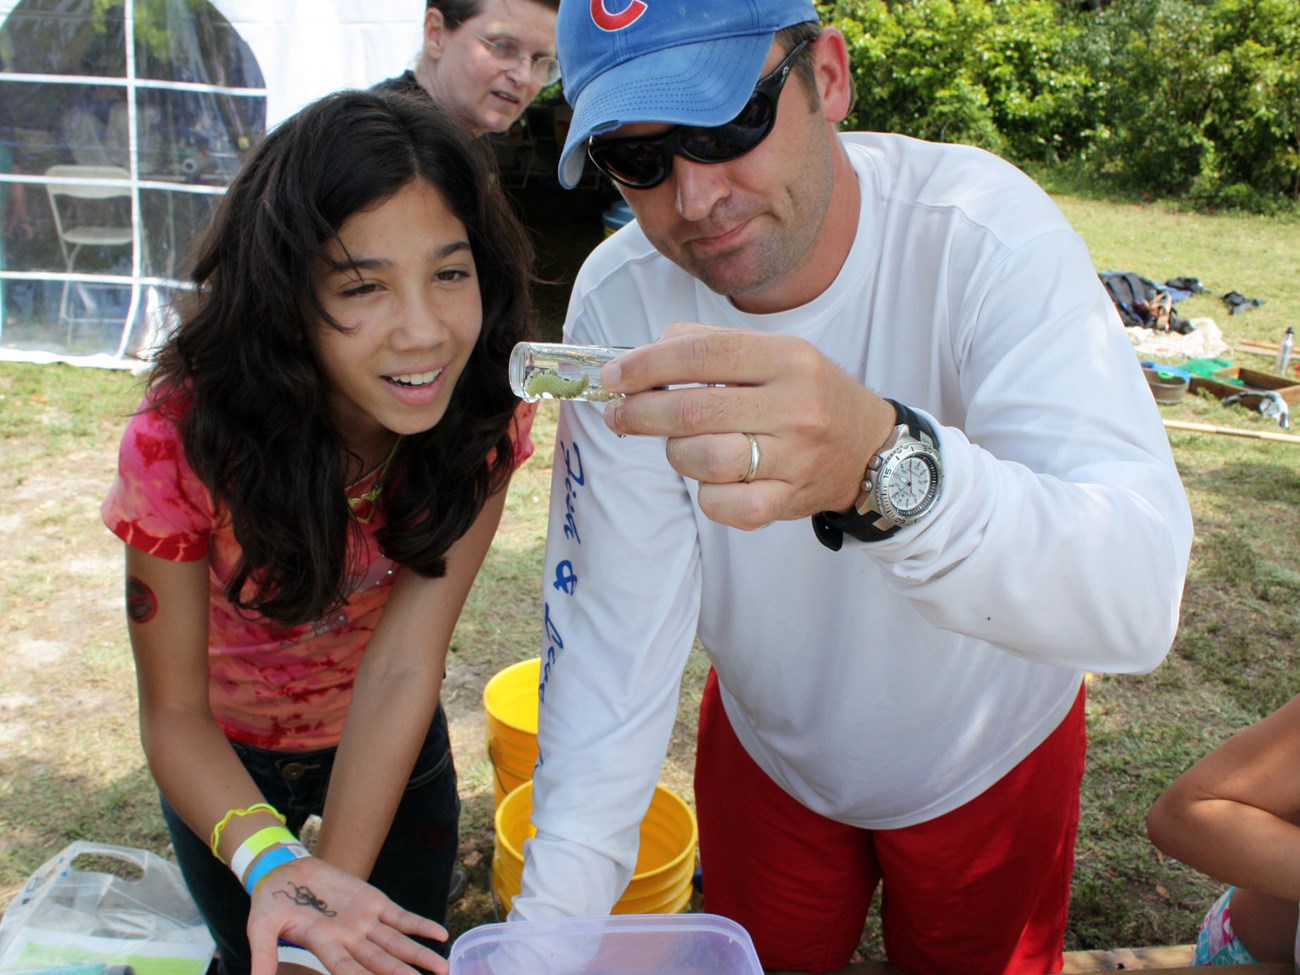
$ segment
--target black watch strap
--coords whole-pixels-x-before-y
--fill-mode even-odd
[[[833,552],[842,549],[845,534],[865,542],[881,541],[897,533],[902,526],[896,525],[882,528],[851,506],[847,512],[822,511],[812,516],[813,530],[818,540]],[[904,424],[913,438],[921,439],[923,435],[932,443],[937,443],[937,438],[929,423],[908,407],[892,399],[886,399],[896,411],[896,424]]]

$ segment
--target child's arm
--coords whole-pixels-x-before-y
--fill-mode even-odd
[[[265,802],[211,714],[208,703],[207,634],[209,600],[207,559],[175,563],[126,546],[128,628],[136,661],[142,742],[154,777],[166,798],[195,833],[205,840],[227,811]],[[403,937],[400,931],[444,939],[447,933],[438,925],[405,912],[367,884],[313,857],[278,866],[271,878],[305,886],[336,915],[328,917],[286,897],[274,897],[271,879],[258,887],[249,924],[255,975],[271,975],[276,965],[276,940],[279,935],[313,950],[329,967],[351,956],[373,971],[405,971],[399,960],[444,973],[446,963],[433,952]],[[227,863],[249,835],[280,822],[267,811],[230,819],[221,834],[218,849]],[[382,943],[388,951],[373,948]]]
[[[433,581],[406,570],[401,571],[358,669],[351,704],[330,781],[318,850],[320,856],[361,877],[368,876],[383,842],[438,703],[450,640],[463,606],[497,528],[504,507],[506,491],[504,487],[489,499],[470,529],[448,551],[446,576]]]
[[[166,560],[126,546],[128,628],[136,664],[142,742],[155,780],[171,805],[198,836],[205,838],[228,809],[244,807],[263,800],[209,710],[207,656],[209,600],[207,558],[188,562]],[[268,813],[232,820],[223,833],[221,847],[226,858],[252,831],[278,823]]]
[[[1300,900],[1300,696],[1273,714],[1235,735],[1193,766],[1170,786],[1148,814],[1147,825],[1152,840],[1160,849],[1217,880],[1290,901]]]

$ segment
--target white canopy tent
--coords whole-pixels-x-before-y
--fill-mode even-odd
[[[0,360],[59,361],[116,367],[137,366],[171,322],[170,302],[188,277],[190,248],[246,152],[272,126],[314,98],[339,88],[364,87],[403,71],[419,48],[423,0],[0,0],[0,231]]]

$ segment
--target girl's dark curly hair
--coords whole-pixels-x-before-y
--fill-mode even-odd
[[[244,163],[199,247],[193,277],[196,288],[182,306],[181,322],[159,354],[151,380],[156,405],[179,415],[186,458],[230,519],[243,555],[225,592],[235,605],[287,625],[317,620],[348,598],[348,578],[361,567],[350,562],[348,538],[356,530],[345,495],[346,450],[327,411],[328,387],[308,340],[313,329],[340,326],[326,315],[312,285],[311,272],[350,215],[383,202],[417,178],[433,185],[468,230],[482,298],[482,330],[441,422],[428,431],[404,438],[381,494],[388,527],[377,535],[387,557],[427,577],[444,575],[447,549],[468,530],[490,495],[506,485],[514,462],[511,422],[517,402],[507,382],[507,361],[513,345],[529,336],[532,250],[525,232],[495,180],[488,150],[428,99],[385,92],[344,91],[319,99],[276,127]]]

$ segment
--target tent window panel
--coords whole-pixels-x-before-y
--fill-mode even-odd
[[[142,178],[157,176],[213,185],[228,185],[236,173],[247,150],[260,138],[265,126],[265,99],[263,95],[243,96],[219,92],[142,88],[137,88],[138,158]]]
[[[81,100],[84,86],[9,80],[0,76],[0,143],[10,147],[14,171],[36,176],[55,163],[75,161],[66,144],[63,123],[77,102]],[[123,89],[116,88],[117,99],[124,99]],[[94,86],[109,93],[115,90],[107,86]]]
[[[233,27],[208,0],[136,0],[134,26],[136,45],[136,74],[141,79],[198,82],[233,88],[264,88],[265,80],[252,51]]]
[[[55,350],[75,356],[114,355],[121,341],[123,323],[128,314],[132,289],[129,282],[121,285],[71,283],[64,301],[62,288],[57,282],[35,281],[10,281],[5,283],[4,294],[8,314],[0,338],[0,348],[30,352]]]
[[[194,246],[209,225],[222,193],[266,128],[265,78],[250,48],[210,0],[135,0],[128,31],[123,0],[19,0],[0,21],[0,216],[14,210],[21,195],[32,233],[0,239],[0,350],[120,358],[144,354],[175,323],[170,301],[191,276]],[[133,38],[132,76],[127,75],[127,37]],[[39,83],[16,75],[43,76]]]
[[[49,223],[40,186],[8,181],[12,174],[31,175],[43,171],[46,159],[36,146],[43,142],[48,143],[50,136],[43,130],[30,128],[26,123],[26,105],[42,86],[30,84],[0,81],[0,230],[8,229],[10,215],[25,216],[30,228],[19,228],[22,232],[7,236],[0,232],[0,268],[29,270],[37,266],[33,251],[32,240],[44,231]]]
[[[126,120],[126,89],[116,86],[0,81],[0,172],[39,177],[66,166],[93,167],[89,170],[62,171],[64,180],[129,180]],[[39,183],[5,185],[5,208],[23,206],[31,230],[9,237],[1,265],[9,270],[67,272],[70,268],[98,274],[131,274],[131,248],[126,240],[131,226],[130,186],[107,191],[54,192]]]
[[[66,150],[58,161],[91,166],[112,166],[124,168],[129,167],[129,115],[126,89],[118,86],[92,85],[51,85],[55,90],[52,101],[54,110],[46,122],[56,129],[52,139]]]
[[[5,21],[5,30],[11,41],[4,46],[11,54],[3,70],[19,73],[91,75],[105,77],[124,77],[126,72],[124,7],[120,4],[107,5],[86,0],[27,0],[19,4]]]
[[[140,192],[140,205],[145,232],[142,238],[142,276],[179,281],[189,281],[193,266],[194,249],[209,225],[221,197],[209,194],[200,194],[179,190],[162,190],[143,188]]]

